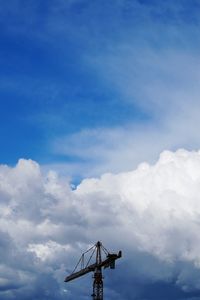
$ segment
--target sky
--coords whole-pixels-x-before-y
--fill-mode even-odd
[[[169,300],[196,300],[200,298],[200,240],[198,235],[200,228],[200,170],[200,83],[200,2],[196,0],[161,1],[157,0],[12,0],[6,1],[0,0],[0,201],[0,300],[88,299],[92,287],[90,275],[68,284],[63,283],[65,276],[70,273],[82,253],[99,239],[112,253],[122,249],[123,258],[116,262],[116,271],[105,270],[105,298],[109,300]]]

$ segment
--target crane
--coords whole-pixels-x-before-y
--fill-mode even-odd
[[[92,296],[93,300],[103,300],[103,283],[102,268],[105,268],[110,267],[111,269],[115,269],[115,261],[122,256],[122,251],[119,251],[118,254],[113,253],[109,253],[107,249],[104,247],[100,241],[98,241],[95,245],[90,248],[85,252],[82,255],[73,271],[70,275],[66,277],[64,281],[67,282],[71,281],[84,275],[90,272],[94,272],[93,288],[93,292],[91,296]],[[91,254],[88,259],[86,265],[85,263],[85,259],[86,253],[88,257],[88,253],[92,253]],[[106,256],[105,260],[102,258],[103,251]],[[91,264],[91,261],[94,256],[95,258],[95,262]],[[78,267],[79,268],[81,269],[77,271]]]

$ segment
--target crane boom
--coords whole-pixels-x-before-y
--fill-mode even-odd
[[[114,267],[115,260],[121,257],[122,256],[122,252],[120,250],[118,254],[108,254],[106,259],[100,263],[98,264],[96,263],[92,264],[85,268],[77,272],[73,273],[65,278],[64,282],[68,282],[75,279],[80,277],[90,272],[95,271],[96,267],[97,268],[105,267],[104,268],[111,266],[110,267],[112,270]]]
[[[64,281],[67,282],[71,281],[84,275],[90,272],[94,272],[93,291],[93,295],[92,293],[93,300],[103,300],[103,283],[102,268],[106,268],[109,267],[112,269],[116,268],[115,267],[115,261],[122,256],[122,252],[120,251],[119,250],[118,254],[113,253],[109,253],[106,248],[102,245],[102,243],[98,241],[94,246],[83,254],[76,267],[72,274],[66,277]],[[83,265],[84,263],[81,264],[82,266],[81,270],[75,272],[76,269],[80,262],[84,256],[85,253],[89,252],[93,248],[93,252],[88,262],[84,268]],[[92,264],[89,264],[90,261],[94,253],[96,253],[96,262]],[[106,257],[103,261],[102,259],[102,252],[106,253]]]
[[[95,270],[95,268],[96,264],[92,264],[94,265],[90,265],[90,266],[79,271],[71,274],[72,275],[67,276],[64,281],[67,282],[71,281],[72,280],[80,277],[90,272]]]

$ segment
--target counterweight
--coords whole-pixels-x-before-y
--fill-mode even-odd
[[[103,283],[102,268],[105,268],[109,267],[112,269],[116,268],[115,267],[115,260],[121,257],[123,252],[119,251],[118,254],[113,253],[109,253],[105,247],[104,247],[100,241],[99,240],[96,244],[84,253],[82,255],[74,270],[71,275],[67,276],[64,281],[68,282],[75,279],[80,277],[90,272],[94,272],[94,274],[93,279],[94,277],[93,286],[93,292],[92,294],[93,300],[103,300]],[[86,264],[84,263],[85,255],[85,254],[91,252],[91,254]],[[102,260],[102,253],[106,254],[106,258]],[[93,256],[95,256],[95,262],[91,264],[91,259],[92,261]],[[77,269],[80,265],[82,267],[81,268],[78,272]]]

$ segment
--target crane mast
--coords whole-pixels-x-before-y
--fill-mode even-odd
[[[93,300],[102,300],[103,298],[103,284],[102,269],[101,265],[102,261],[101,256],[101,243],[98,241],[96,245],[96,262],[97,266],[95,269],[94,273],[93,290],[93,295],[92,293]]]
[[[115,267],[115,260],[121,257],[123,252],[119,251],[118,254],[113,253],[109,253],[105,247],[104,247],[100,241],[98,241],[94,246],[89,249],[84,253],[83,253],[74,270],[70,275],[66,277],[64,281],[68,282],[75,279],[80,277],[90,272],[94,272],[93,281],[93,291],[92,296],[91,294],[93,300],[103,300],[103,281],[102,268],[106,268],[109,267],[112,269],[116,268]],[[86,264],[85,265],[84,259],[85,261],[85,254],[91,252],[92,252]],[[94,255],[95,255],[95,262],[91,264],[91,260]],[[106,258],[102,260],[102,253],[103,251],[105,255],[106,253]],[[77,271],[77,269],[80,265],[81,267],[79,271]]]

